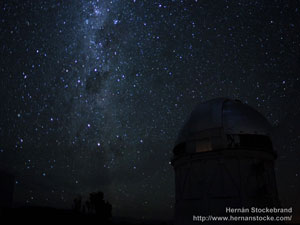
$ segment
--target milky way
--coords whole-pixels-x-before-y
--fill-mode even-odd
[[[92,191],[103,190],[106,199],[113,203],[113,215],[146,218],[159,218],[159,213],[164,212],[165,219],[172,217],[174,200],[174,175],[170,164],[172,149],[177,134],[184,121],[197,103],[217,97],[237,98],[262,112],[274,127],[275,147],[278,152],[277,175],[279,189],[283,205],[292,205],[299,211],[299,206],[293,200],[299,198],[299,155],[296,151],[300,143],[299,129],[300,119],[300,79],[299,68],[300,36],[300,7],[298,3],[285,1],[155,1],[48,1],[1,1],[1,23],[1,80],[0,167],[16,175],[15,205],[40,205],[66,208],[71,207],[72,199],[79,194],[85,196]]]

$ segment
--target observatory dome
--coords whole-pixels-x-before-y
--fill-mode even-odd
[[[265,117],[247,104],[243,104],[241,101],[224,98],[217,98],[197,105],[180,131],[173,151],[175,155],[185,153],[202,152],[232,148],[251,149],[267,151],[273,152],[272,145],[269,135],[270,135],[271,126]]]

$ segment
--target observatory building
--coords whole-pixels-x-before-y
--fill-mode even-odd
[[[197,224],[197,216],[229,216],[228,209],[247,208],[256,207],[260,208],[267,207],[279,207],[279,203],[274,170],[274,161],[276,158],[276,154],[273,150],[272,143],[270,137],[270,125],[265,117],[249,106],[237,100],[233,100],[224,98],[219,98],[197,105],[180,131],[173,152],[172,164],[175,172],[175,192],[176,196],[174,225]],[[213,223],[208,221],[200,224],[208,224]],[[235,217],[240,214],[234,214]]]

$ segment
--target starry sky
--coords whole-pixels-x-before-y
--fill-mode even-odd
[[[300,203],[295,200],[300,198],[300,153],[300,5],[298,1],[275,0],[243,1],[166,0],[162,1],[130,0],[66,0],[43,0],[31,1],[5,0],[0,2],[0,65],[1,80],[0,87],[0,168],[16,175],[14,205],[38,205],[65,208],[71,208],[73,198],[80,194],[84,195],[101,189],[113,206],[113,215],[140,218],[172,218],[174,204],[174,174],[171,166],[172,148],[178,132],[191,111],[198,103],[217,97],[227,97],[240,100],[249,104],[265,115],[274,128],[274,145],[278,155],[276,170],[280,198],[284,206],[294,206],[294,211],[300,211]]]

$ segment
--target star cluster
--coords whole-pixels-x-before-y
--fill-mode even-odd
[[[299,73],[300,43],[300,4],[295,1],[185,1],[181,0],[155,1],[138,0],[122,1],[118,0],[62,1],[1,1],[0,16],[1,56],[0,167],[16,175],[15,204],[42,205],[61,207],[70,207],[73,198],[78,194],[84,195],[97,190],[103,190],[107,199],[113,204],[113,215],[127,215],[144,218],[156,218],[162,210],[166,218],[172,217],[174,201],[174,176],[170,162],[174,142],[178,131],[193,108],[200,102],[220,96],[240,99],[263,113],[275,128],[275,147],[279,154],[277,172],[283,204],[297,204],[290,201],[299,195],[299,155],[296,151],[300,143],[299,129],[300,121],[300,77]]]

